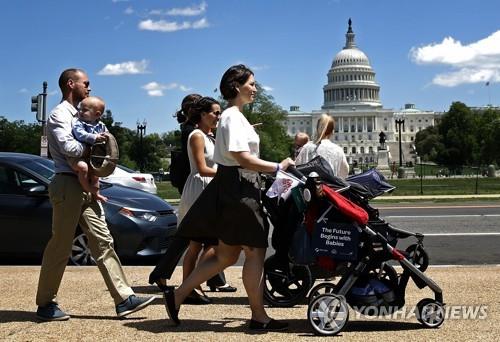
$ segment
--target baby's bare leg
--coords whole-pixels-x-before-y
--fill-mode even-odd
[[[90,183],[89,182],[89,172],[87,163],[81,160],[75,164],[73,165],[73,169],[77,172],[78,176],[78,179],[82,187],[85,192],[92,192],[92,188]]]
[[[108,198],[100,194],[99,189],[99,177],[93,175],[92,172],[89,172],[89,176],[90,186],[92,190],[92,194],[95,196],[96,200],[106,202]]]

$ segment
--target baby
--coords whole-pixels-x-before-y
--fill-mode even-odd
[[[73,123],[73,134],[76,139],[81,142],[90,145],[107,141],[107,129],[104,123],[99,120],[105,109],[105,103],[100,97],[88,97],[81,101],[78,116]],[[73,170],[77,172],[79,181],[84,191],[89,192],[99,201],[107,201],[107,198],[99,193],[99,177],[93,175],[86,161],[81,158],[70,158],[68,160]]]

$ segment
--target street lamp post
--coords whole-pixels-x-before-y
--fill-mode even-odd
[[[137,132],[140,136],[140,170],[142,174],[144,171],[144,162],[143,143],[143,135],[145,135],[146,131],[146,127],[147,123],[146,120],[143,120],[142,125],[137,119]]]
[[[403,131],[404,129],[404,124],[405,120],[403,116],[398,116],[395,120],[395,122],[398,128],[399,136],[399,166],[402,167],[402,133],[401,126],[403,126]]]
[[[404,178],[405,176],[405,171],[403,167],[403,162],[402,141],[402,127],[404,131],[404,126],[405,118],[403,113],[396,113],[395,116],[395,121],[399,135],[399,159],[398,178]]]

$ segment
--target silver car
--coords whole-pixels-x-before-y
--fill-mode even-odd
[[[157,188],[155,183],[154,178],[151,174],[145,173],[138,173],[133,170],[121,165],[117,165],[114,172],[109,176],[100,178],[100,180],[109,183],[122,185],[128,187],[134,188],[148,192],[153,194],[157,194]]]

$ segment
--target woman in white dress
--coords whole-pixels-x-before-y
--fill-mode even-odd
[[[190,166],[190,172],[183,189],[178,212],[178,222],[180,223],[189,209],[216,174],[217,166],[213,160],[214,154],[214,138],[212,130],[216,128],[221,112],[220,104],[214,99],[210,97],[204,97],[195,102],[192,108],[190,120],[198,127],[190,133],[187,140],[187,150]],[[196,241],[190,241],[189,245],[183,260],[183,279],[187,278],[195,267],[201,251],[204,250],[201,258],[214,254],[213,247],[207,240],[203,243]],[[185,303],[200,304],[207,304],[211,302],[204,294],[199,286],[198,290],[202,293],[192,293],[185,301]],[[217,288],[236,290],[226,284],[225,287],[221,286]],[[220,278],[225,282],[224,274],[221,271]]]
[[[295,161],[297,165],[305,164],[318,155],[319,155],[328,161],[333,171],[333,175],[344,179],[348,176],[349,166],[344,152],[341,147],[331,141],[335,125],[334,118],[327,114],[322,114],[317,123],[316,138],[314,142],[309,142],[303,146]]]

